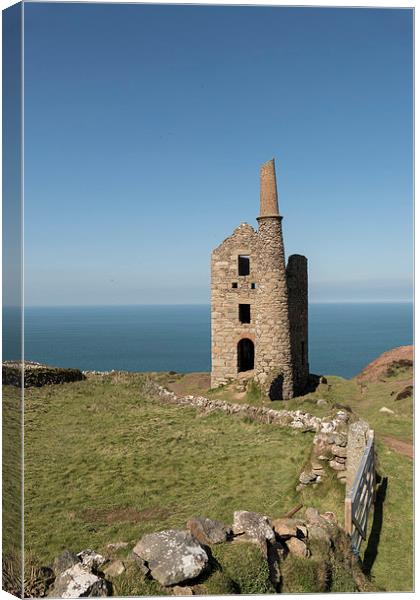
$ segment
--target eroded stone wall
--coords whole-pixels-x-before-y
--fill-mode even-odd
[[[257,243],[258,238],[255,229],[247,224],[242,224],[217,248],[213,251],[211,261],[211,305],[212,371],[211,382],[212,388],[225,383],[230,379],[238,377],[238,365],[237,344],[243,338],[248,338],[255,344],[256,295],[257,289],[252,289],[251,283],[255,283],[258,289]],[[238,276],[238,255],[250,256],[250,274],[245,276]],[[250,305],[251,323],[239,323],[239,307],[241,303]],[[231,284],[238,284],[235,288]]]
[[[289,258],[286,271],[287,277],[289,317],[290,327],[291,350],[293,369],[294,395],[298,395],[304,392],[307,382],[309,373],[308,350],[308,291],[307,258],[301,255],[291,255]]]

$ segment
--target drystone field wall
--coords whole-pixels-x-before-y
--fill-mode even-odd
[[[78,369],[72,369],[56,367],[52,367],[34,362],[26,361],[24,365],[24,387],[40,387],[46,385],[51,385],[79,381],[85,379],[85,375]],[[18,387],[22,387],[22,364],[14,361],[4,361],[2,367],[2,381],[3,385],[11,385]]]
[[[348,431],[358,427],[357,424],[350,424],[350,413],[344,410],[337,410],[333,417],[321,418],[304,411],[275,410],[265,407],[256,407],[244,404],[232,403],[222,400],[190,395],[180,396],[162,386],[150,381],[150,392],[165,402],[182,406],[190,406],[207,413],[214,411],[221,411],[229,415],[241,418],[247,418],[260,423],[265,423],[290,428],[298,431],[315,433],[309,467],[300,474],[297,489],[301,490],[305,485],[319,484],[326,475],[327,464],[336,474],[337,478],[341,483],[345,484],[347,480],[347,459]]]
[[[211,316],[212,328],[211,334],[212,340],[212,363],[211,386],[216,387],[225,383],[230,379],[237,379],[238,369],[237,345],[242,338],[249,338],[255,345],[255,322],[256,296],[257,290],[252,288],[251,284],[258,281],[257,246],[258,236],[253,227],[247,224],[243,224],[236,228],[232,235],[213,251],[211,262],[211,299],[212,312]],[[250,271],[249,275],[238,277],[238,259],[239,255],[250,256]],[[240,323],[238,309],[240,303],[250,304],[251,323]]]

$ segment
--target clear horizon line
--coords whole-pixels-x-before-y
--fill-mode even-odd
[[[92,307],[98,307],[149,306],[211,306],[211,302],[183,302],[163,303],[157,302],[153,303],[150,302],[146,303],[108,304],[98,304],[94,303],[88,304],[28,304],[23,306],[23,308],[53,308]],[[414,298],[412,299],[405,299],[373,300],[330,300],[310,301],[308,305],[329,304],[414,304]],[[3,308],[22,308],[20,305],[4,305]]]

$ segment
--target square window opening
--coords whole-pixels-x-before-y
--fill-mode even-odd
[[[234,288],[234,289],[238,288],[238,283],[236,282],[232,282],[232,288]]]
[[[251,309],[250,311],[251,305],[249,304],[239,304],[239,319],[240,323],[250,323],[251,321]]]

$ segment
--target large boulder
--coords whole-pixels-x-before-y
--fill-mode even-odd
[[[234,511],[234,519],[232,528],[235,535],[241,536],[241,540],[256,543],[263,549],[266,548],[266,541],[275,541],[275,534],[270,521],[268,517],[255,512],[245,511]]]
[[[77,563],[66,570],[58,574],[53,587],[49,595],[56,598],[77,598],[89,596],[102,597],[110,595],[111,591],[109,583],[104,579],[93,573],[86,566],[81,563]]]
[[[65,571],[71,567],[75,565],[80,563],[81,561],[78,555],[72,552],[65,550],[58,556],[54,559],[52,567],[55,574],[57,575]]]
[[[208,557],[206,552],[194,538],[189,531],[177,530],[173,529],[145,535],[140,540],[133,549],[133,553],[146,563],[152,577],[165,586],[174,585],[196,577],[202,573],[208,564]]]
[[[205,545],[212,544],[217,544],[225,542],[232,534],[231,528],[226,527],[222,522],[202,517],[195,517],[187,521],[187,526],[191,533],[200,543]]]

